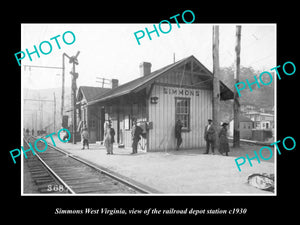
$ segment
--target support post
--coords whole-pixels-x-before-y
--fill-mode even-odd
[[[75,63],[73,63],[72,76],[72,94],[71,92],[72,100],[72,123],[73,121],[72,131],[73,139],[72,137],[73,143],[74,144],[76,144],[76,88],[77,90],[76,83],[76,79],[77,79],[75,71]]]
[[[63,53],[62,58],[62,87],[61,102],[61,128],[63,125],[63,119],[64,111],[63,113],[64,109],[64,91],[65,75],[65,67],[64,56],[67,54]]]
[[[218,135],[219,129],[220,123],[219,119],[220,103],[220,88],[219,75],[220,71],[219,66],[219,26],[215,25],[214,27],[213,25],[213,119],[213,123]],[[216,147],[218,147],[218,136],[217,134],[216,137]]]
[[[79,64],[77,58],[80,52],[79,50],[76,55],[77,56],[74,56],[70,57],[70,61],[69,62],[73,64],[72,71],[70,72],[72,76],[72,85],[71,90],[72,88],[71,96],[72,114],[72,137],[73,135],[72,142],[74,144],[76,144],[76,124],[77,126],[76,119],[76,92],[77,88],[76,81],[78,77],[78,73],[75,72],[75,64],[77,65]]]
[[[54,98],[54,115],[53,126],[54,124],[53,130],[54,128],[53,132],[56,132],[56,101],[55,92],[53,92]]]
[[[234,117],[233,140],[233,147],[240,147],[240,118],[239,120],[240,114],[240,109],[239,96],[235,87],[234,90],[234,98],[233,107]],[[236,26],[236,44],[235,51],[236,55],[235,60],[234,82],[235,84],[239,83],[240,69],[240,52],[241,32],[241,26],[239,25],[240,26]]]

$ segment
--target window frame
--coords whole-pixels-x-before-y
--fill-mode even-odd
[[[88,127],[91,129],[96,129],[96,120],[94,119],[90,119],[88,122]]]
[[[187,101],[187,113],[181,113],[178,115],[187,115],[188,117],[187,124],[189,125],[186,127],[182,127],[182,132],[189,132],[191,127],[191,122],[190,124],[191,116],[191,103],[190,105],[191,99],[187,97],[175,97],[175,123],[173,124],[176,124],[177,120],[177,114],[178,116],[177,109],[177,101],[179,100],[183,100]]]

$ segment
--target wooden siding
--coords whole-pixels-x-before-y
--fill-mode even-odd
[[[182,70],[178,69],[174,71],[171,71],[165,75],[159,78],[156,82],[159,83],[164,83],[176,85],[180,85],[182,87],[186,87],[184,86],[191,87],[205,89],[212,89],[212,79],[209,75],[205,76],[200,76],[200,75],[190,71],[186,71],[186,70],[183,65]]]
[[[175,131],[175,97],[183,97],[190,98],[190,131],[184,132],[182,134],[183,144],[182,142],[181,148],[186,149],[193,149],[203,147],[205,146],[204,135],[204,129],[208,119],[212,117],[212,91],[210,90],[191,88],[182,88],[170,85],[163,86],[161,85],[155,85],[153,89],[150,97],[158,97],[158,104],[149,104],[149,121],[153,123],[153,129],[149,130],[149,151],[165,151],[175,149],[176,143],[174,129]],[[177,92],[174,91],[168,92],[171,88],[173,90],[177,89]],[[178,79],[174,79],[173,82],[178,82]],[[173,83],[169,81],[168,83]],[[193,95],[189,93],[194,93]]]
[[[188,149],[196,149],[205,146],[204,135],[204,129],[208,119],[212,117],[212,77],[209,71],[205,68],[195,59],[191,57],[183,63],[175,63],[173,67],[169,65],[168,69],[163,69],[158,72],[157,71],[143,78],[139,78],[117,89],[102,99],[107,119],[112,119],[112,125],[116,132],[116,140],[127,147],[131,147],[131,139],[132,117],[137,118],[138,122],[144,121],[148,122],[152,122],[153,126],[147,133],[147,141],[143,138],[140,142],[142,146],[147,147],[147,151],[166,151],[175,149],[176,141],[174,132],[175,128],[175,98],[189,98],[190,112],[189,129],[182,133],[183,142],[181,148]],[[157,104],[154,104],[150,97],[158,97]],[[154,79],[145,79],[149,76],[155,76],[156,74],[160,74]],[[125,125],[126,118],[129,118],[129,126]],[[186,118],[185,111],[182,116]],[[140,84],[137,82],[144,81]]]

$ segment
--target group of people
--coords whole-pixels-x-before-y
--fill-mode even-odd
[[[210,148],[213,154],[215,154],[214,150],[215,148],[217,134],[219,138],[219,152],[223,155],[228,156],[228,152],[230,151],[229,146],[227,135],[227,129],[228,123],[223,123],[218,135],[216,129],[212,123],[211,119],[208,120],[208,125],[205,126],[204,134],[204,138],[206,142],[206,152],[203,154],[208,154]],[[113,154],[113,144],[115,141],[115,131],[113,127],[112,129],[111,121],[105,122],[104,135],[104,140],[103,142],[108,154]],[[141,127],[137,125],[137,121],[138,120],[134,119],[131,131],[132,145],[132,155],[137,153],[138,144],[141,138],[143,131]],[[182,143],[182,126],[183,128],[182,122],[178,119],[175,125],[175,137],[177,141],[176,146],[176,150],[179,150],[180,146]],[[83,147],[84,150],[86,145],[89,150],[89,144],[88,140],[89,138],[89,134],[85,125],[84,125],[81,132],[81,136]]]
[[[37,130],[36,135],[37,133],[37,137],[38,136],[45,134],[47,132],[44,130]],[[30,131],[27,127],[25,130],[27,137],[30,133]],[[34,134],[34,130],[32,127],[31,134],[33,137],[35,133]]]
[[[108,154],[113,154],[113,143],[115,142],[114,138],[115,134],[115,130],[111,127],[111,122],[109,121],[105,123],[104,134],[104,140],[103,142]],[[86,145],[88,150],[89,148],[89,133],[87,130],[86,124],[84,123],[82,127],[81,134],[82,149],[83,151],[85,148]]]
[[[209,152],[210,147],[213,155],[216,142],[217,132],[215,128],[212,123],[211,119],[208,120],[208,125],[205,126],[204,134],[204,138],[206,142],[206,152],[203,154],[208,154]],[[223,155],[224,153],[227,157],[230,150],[227,136],[227,129],[228,123],[222,123],[222,127],[218,134],[219,140],[219,152]],[[175,137],[177,141],[176,150],[179,150],[179,148],[182,142],[182,136],[181,138],[182,128],[183,126],[180,120],[178,119],[175,125]]]
[[[104,138],[103,142],[107,152],[107,154],[113,154],[113,144],[115,141],[115,131],[113,127],[112,129],[111,121],[109,121],[105,123],[104,132]],[[130,154],[136,154],[137,152],[138,144],[141,138],[142,133],[143,131],[141,127],[137,125],[137,120],[135,119],[134,118],[131,132],[132,142],[132,153]],[[85,125],[84,124],[81,133],[81,138],[83,146],[81,150],[84,150],[86,145],[89,150],[89,144],[88,140],[89,138],[89,134]]]

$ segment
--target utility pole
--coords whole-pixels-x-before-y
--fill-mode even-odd
[[[35,111],[35,131],[37,135],[38,126],[37,123],[37,111]]]
[[[42,104],[40,97],[40,93],[39,96],[39,103],[40,117],[40,129],[43,130],[43,102]]]
[[[34,119],[33,114],[31,114],[32,116],[32,129],[34,129]],[[35,132],[37,131],[35,130],[34,130]],[[34,134],[33,133],[33,135],[34,135]]]
[[[25,70],[27,66],[28,67],[30,71],[32,67],[34,68],[38,68],[55,69],[62,69],[62,88],[61,105],[61,120],[63,124],[63,116],[64,100],[64,88],[65,78],[64,71],[65,69],[64,56],[67,56],[70,60],[70,57],[65,53],[63,53],[62,59],[63,57],[62,67],[46,66],[27,65],[23,65]]]
[[[56,101],[55,96],[55,92],[54,94],[54,100],[50,100],[42,99],[41,98],[39,93],[38,99],[34,99],[24,98],[24,103],[25,105],[25,101],[37,101],[38,103],[38,110],[35,111],[35,130],[37,131],[38,127],[37,129],[38,125],[42,131],[43,127],[43,104],[47,102],[53,102],[54,104],[54,111],[55,109]],[[40,115],[39,120],[39,126],[38,123],[38,118],[37,111],[41,112],[38,114]],[[54,112],[54,124],[55,122],[55,110]]]
[[[217,131],[219,131],[219,122],[220,100],[220,90],[219,73],[220,69],[219,68],[219,26],[214,24],[213,29],[213,119],[213,123]],[[217,141],[216,139],[216,143],[218,143],[218,135],[216,135]]]
[[[100,81],[96,80],[97,83],[102,83],[102,87],[103,89],[105,84],[111,85],[109,84],[111,84],[111,80],[109,79],[98,77],[95,78],[103,81]]]
[[[56,123],[55,125],[56,121],[56,101],[55,92],[53,92],[54,98],[54,118],[53,122],[54,128],[53,126],[54,130],[52,131],[56,132]]]
[[[69,56],[65,53],[63,53],[62,58],[62,87],[61,102],[61,126],[63,126],[63,118],[64,112],[63,114],[64,106],[64,91],[65,75],[65,63],[64,58],[66,55],[69,59]]]
[[[78,73],[75,72],[75,65],[77,65],[79,64],[77,58],[80,52],[79,50],[76,55],[77,56],[74,56],[70,57],[70,59],[69,63],[73,63],[72,71],[70,73],[72,76],[72,88],[71,86],[72,91],[71,95],[72,113],[72,120],[73,124],[72,129],[72,133],[73,139],[72,137],[73,143],[74,144],[76,144],[76,88],[77,90],[76,80],[78,77]]]
[[[240,147],[240,121],[239,116],[240,118],[240,109],[239,96],[236,89],[234,87],[234,100],[233,104],[234,120],[233,139],[233,147]],[[235,51],[236,55],[235,62],[234,81],[235,84],[239,82],[240,72],[240,52],[241,32],[241,26],[239,25],[240,26],[236,26],[236,44]]]

